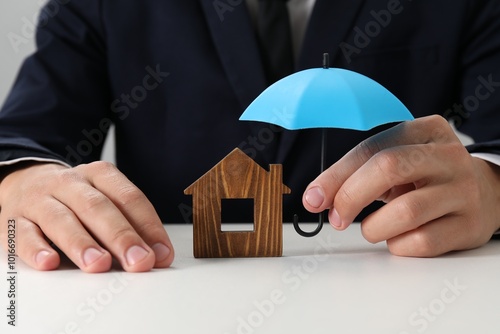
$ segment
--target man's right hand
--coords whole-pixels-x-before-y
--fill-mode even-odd
[[[39,270],[52,270],[59,266],[60,256],[50,243],[51,242],[82,270],[88,272],[104,272],[109,270],[115,257],[125,271],[140,272],[152,269],[169,267],[174,259],[174,252],[172,244],[154,208],[145,195],[112,164],[105,162],[94,162],[90,164],[69,168],[53,163],[33,163],[10,173],[0,182],[0,240],[7,250],[7,222],[13,218],[16,223],[16,251],[19,257],[30,266]]]

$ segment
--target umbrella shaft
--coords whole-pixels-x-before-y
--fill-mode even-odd
[[[320,173],[322,173],[325,169],[326,150],[327,142],[327,129],[325,128],[322,129],[321,148],[321,161],[320,165],[321,165]]]

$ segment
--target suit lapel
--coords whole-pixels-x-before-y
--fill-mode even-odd
[[[339,55],[339,44],[346,38],[347,34],[351,31],[364,0],[335,1],[329,0],[316,0],[316,2],[306,31],[297,66],[298,70],[321,67],[322,65],[322,55],[326,52],[330,54],[330,58],[331,64],[335,64],[335,60]],[[285,131],[282,135],[277,160],[280,163],[284,162],[298,134],[298,131]]]
[[[235,2],[235,5],[230,5],[228,1],[200,0],[216,48],[227,76],[238,98],[243,109],[245,109],[266,87],[266,83],[258,48],[253,28],[245,1]]]
[[[254,30],[246,4],[243,0],[234,5],[230,5],[230,1],[200,0],[216,48],[228,79],[243,109],[236,111],[241,113],[267,86],[265,75]],[[263,149],[258,152],[265,161],[257,159],[262,164],[275,162],[278,146],[277,139],[265,145]],[[252,138],[258,138],[262,136],[264,131],[269,132],[269,124],[257,122],[247,122]]]

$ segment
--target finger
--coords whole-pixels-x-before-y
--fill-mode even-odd
[[[466,205],[463,200],[457,196],[453,196],[453,191],[440,185],[436,185],[412,191],[398,197],[364,219],[361,225],[362,233],[366,240],[370,242],[375,243],[393,238],[406,232],[414,230],[427,223],[459,210]],[[439,205],[435,204],[439,201]]]
[[[375,155],[351,175],[342,185],[335,196],[333,206],[341,218],[341,228],[346,228],[365,207],[380,197],[389,190],[397,186],[413,183],[419,188],[427,184],[434,182],[434,178],[439,178],[440,183],[451,176],[448,166],[435,156],[426,153],[426,147],[430,145],[417,145],[401,146],[385,150]]]
[[[376,199],[379,201],[383,201],[384,203],[388,203],[400,196],[416,189],[414,183],[409,183],[411,184],[405,184],[393,187],[387,191],[378,198]]]
[[[7,220],[2,216],[0,219],[3,221],[9,221],[9,229],[12,228],[15,244],[14,249],[19,258],[29,266],[38,270],[52,270],[58,268],[60,260],[59,254],[49,245],[39,227],[32,222],[24,218],[9,219]],[[5,233],[1,232],[4,246],[7,250],[6,243],[7,239]]]
[[[430,116],[410,121],[401,123],[387,130],[377,134],[367,139],[359,144],[333,165],[311,182],[304,193],[303,200],[303,204],[306,209],[311,212],[320,212],[331,207],[335,195],[346,180],[357,170],[375,155],[382,151],[392,147],[419,144],[439,143],[444,142],[458,141],[452,130],[446,120],[439,116]]]
[[[151,248],[146,244],[132,227],[127,220],[111,201],[103,194],[87,183],[83,182],[74,182],[65,187],[59,186],[54,189],[53,193],[55,198],[73,211],[77,218],[86,230],[106,249],[119,261],[121,265],[126,271],[134,272],[149,271],[153,266],[155,261],[155,257]]]
[[[63,204],[54,198],[50,197],[46,197],[36,202],[22,213],[29,220],[36,223],[41,231],[41,233],[51,240],[60,250],[66,254],[71,261],[84,271],[89,272],[104,272],[110,269],[112,261],[111,255],[97,243],[94,239],[81,224],[81,223],[72,211]]]
[[[446,119],[438,115],[433,115],[429,116],[423,117],[410,121],[402,122],[397,125],[386,130],[378,133],[365,140],[366,146],[357,149],[363,149],[361,153],[368,153],[367,158],[387,148],[397,146],[417,144],[424,144],[432,142],[437,143],[448,143],[456,140],[457,138],[453,130]],[[357,154],[357,152],[352,153]]]
[[[155,255],[155,267],[160,268],[170,266],[174,258],[174,248],[156,211],[151,203],[147,198],[142,191],[117,169],[113,165],[105,163],[95,163],[87,167],[84,173],[94,187],[100,190],[105,196],[111,200],[141,237],[152,249]]]
[[[458,250],[464,250],[478,247],[486,243],[488,239],[477,237],[471,228],[469,223],[464,216],[456,215],[448,215],[423,225],[416,229],[397,236],[387,241],[388,248],[392,254],[400,256],[419,257],[432,257],[444,254],[451,251]]]
[[[5,224],[1,224],[0,238],[1,238],[3,247],[8,251],[10,250],[8,243],[9,239],[13,239],[14,244],[13,248],[16,254],[27,264],[35,269],[44,270],[51,270],[57,268],[59,264],[59,255],[48,245],[39,229],[31,222],[25,219],[6,219],[3,214],[0,219]]]

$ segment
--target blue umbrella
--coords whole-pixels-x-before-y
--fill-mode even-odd
[[[275,124],[287,129],[292,130],[311,128],[322,128],[321,173],[324,169],[326,145],[326,128],[341,128],[359,130],[367,130],[383,124],[414,119],[412,115],[402,102],[384,87],[375,81],[365,76],[355,72],[338,68],[329,68],[328,54],[324,54],[323,63],[323,68],[308,69],[289,75],[270,86],[257,97],[247,108],[241,116],[240,120],[265,122]],[[314,236],[322,229],[324,215],[320,214],[319,224],[315,231],[305,232],[299,228],[297,215],[294,216],[294,227],[301,236]]]

